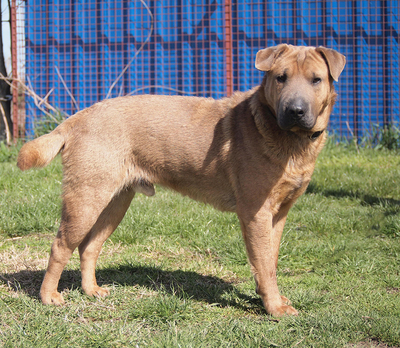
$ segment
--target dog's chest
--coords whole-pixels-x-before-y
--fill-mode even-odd
[[[288,203],[293,202],[305,191],[311,179],[312,173],[314,168],[315,167],[309,164],[305,165],[302,163],[297,163],[293,161],[289,161],[285,170],[281,178],[278,182],[274,190],[278,205],[283,205]]]

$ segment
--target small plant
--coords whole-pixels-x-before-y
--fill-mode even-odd
[[[10,162],[16,160],[20,147],[18,144],[17,146],[13,145],[9,146],[4,143],[5,142],[0,142],[0,163],[5,162]]]
[[[380,148],[381,147],[389,149],[389,150],[400,149],[400,129],[394,125],[393,124],[389,124],[382,129],[381,130],[378,134],[377,144],[376,148]]]
[[[393,150],[400,149],[400,128],[394,124],[390,124],[382,126],[376,124],[372,126],[372,131],[370,134],[366,132],[365,136],[360,139],[359,144],[364,147],[377,149],[384,149]]]
[[[34,125],[35,125],[34,134],[35,138],[51,132],[52,131],[60,124],[66,119],[66,117],[64,113],[60,111],[59,110],[56,114],[46,115],[40,118],[36,119]]]

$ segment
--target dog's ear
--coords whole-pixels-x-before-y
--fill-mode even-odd
[[[280,45],[263,49],[257,52],[255,64],[255,67],[259,70],[264,71],[270,71],[276,59],[286,51],[289,47],[287,44],[280,44]]]
[[[330,74],[335,81],[338,81],[338,79],[345,66],[346,62],[346,57],[335,50],[327,48],[321,46],[317,48],[316,47],[316,51],[320,53],[324,58],[329,68]]]

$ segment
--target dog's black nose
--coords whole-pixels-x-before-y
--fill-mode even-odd
[[[301,118],[302,117],[306,114],[307,108],[305,104],[301,101],[296,101],[298,102],[292,103],[287,107],[287,108],[286,112],[287,116],[292,117],[295,119]]]

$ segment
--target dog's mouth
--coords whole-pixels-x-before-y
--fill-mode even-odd
[[[308,115],[306,115],[303,117],[293,117],[289,116],[286,114],[278,114],[277,121],[278,124],[281,129],[284,130],[288,131],[298,129],[309,132],[313,129],[316,123],[316,119],[312,116]]]
[[[288,131],[295,133],[300,136],[306,138],[307,138],[312,141],[314,141],[318,139],[325,131],[325,129],[317,131],[307,130],[302,129],[296,126],[291,129]]]

